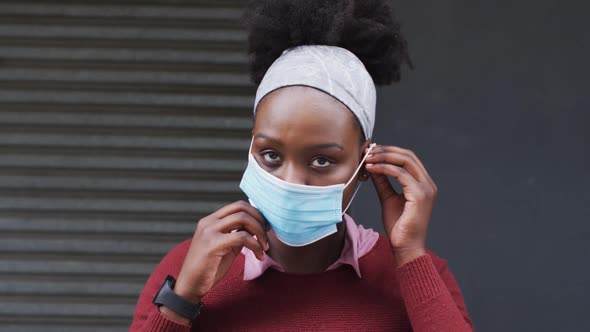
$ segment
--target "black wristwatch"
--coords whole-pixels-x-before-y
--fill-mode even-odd
[[[168,275],[161,287],[161,289],[153,300],[153,303],[159,306],[163,305],[165,306],[179,315],[192,321],[197,318],[203,306],[203,302],[196,303],[196,304],[186,300],[178,295],[173,291],[176,280],[170,275]]]

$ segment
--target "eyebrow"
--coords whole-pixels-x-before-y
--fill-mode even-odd
[[[337,148],[342,151],[345,149],[340,145],[336,143],[324,143],[320,144],[313,145],[307,148],[308,149],[322,149],[333,148]]]
[[[263,139],[268,140],[278,145],[279,145],[283,146],[284,144],[280,141],[276,139],[271,137],[264,134],[259,134],[261,133],[254,135],[254,139]]]
[[[317,144],[306,147],[306,150],[319,149],[336,148],[344,152],[344,148],[340,145],[336,143],[319,143],[321,144]],[[283,146],[284,144],[279,140],[264,134],[259,133],[254,136],[254,139],[263,139],[268,140],[278,145]]]

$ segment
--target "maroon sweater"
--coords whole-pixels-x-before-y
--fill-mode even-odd
[[[203,299],[204,307],[200,315],[191,327],[174,322],[162,315],[152,301],[167,275],[177,277],[190,245],[190,240],[185,241],[171,251],[160,263],[149,278],[139,298],[130,331],[230,331],[234,330],[269,331],[303,331],[312,330],[335,331],[472,331],[472,323],[469,317],[459,288],[445,261],[431,252],[397,268],[387,239],[381,235],[375,246],[368,254],[358,259],[363,278],[359,278],[350,265],[344,265],[335,269],[315,274],[290,274],[270,269],[257,279],[249,281],[243,280],[244,262],[243,254],[237,257],[228,273]]]

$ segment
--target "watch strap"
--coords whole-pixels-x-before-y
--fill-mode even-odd
[[[198,303],[193,303],[176,294],[173,290],[176,281],[173,276],[168,275],[163,284],[160,290],[152,302],[158,306],[163,305],[165,306],[179,315],[192,321],[198,316],[203,305],[202,301]]]

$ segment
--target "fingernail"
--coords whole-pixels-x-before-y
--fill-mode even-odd
[[[368,163],[367,162],[366,167],[371,167],[375,164],[369,163]]]

